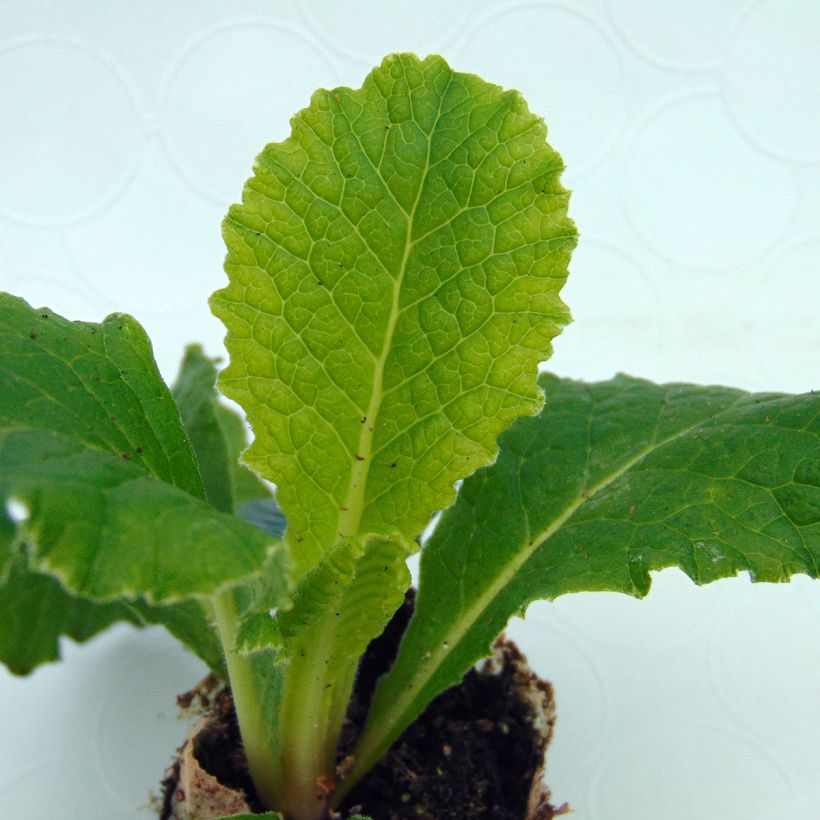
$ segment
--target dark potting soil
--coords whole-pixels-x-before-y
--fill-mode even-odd
[[[514,685],[524,678],[545,696],[551,698],[551,687],[530,673],[523,657],[512,642],[502,641],[499,647],[501,663],[490,672],[471,670],[459,685],[439,695],[374,768],[353,790],[338,813],[339,820],[362,814],[377,820],[469,820],[488,817],[494,820],[524,820],[531,786],[540,766],[547,739],[532,726],[529,707],[518,696]],[[198,741],[195,752],[201,766],[227,785],[242,789],[253,800],[253,789],[246,766],[229,692],[205,693],[206,704],[219,718],[212,732]],[[413,608],[414,597],[411,591],[402,607],[394,616],[384,633],[371,643],[361,663],[353,699],[343,733],[339,757],[342,762],[353,747],[377,679],[390,667]],[[530,816],[534,820],[549,820],[567,811],[543,801]],[[168,818],[176,780],[172,770],[163,783],[163,818]],[[183,702],[204,697],[199,689],[183,697]]]

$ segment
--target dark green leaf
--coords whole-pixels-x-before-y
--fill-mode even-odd
[[[79,642],[87,640],[116,621],[127,621],[137,625],[143,625],[140,616],[125,603],[93,603],[71,595],[51,576],[31,572],[28,567],[25,552],[21,550],[11,559],[4,581],[0,584],[0,656],[13,674],[26,675],[39,665],[60,658],[59,639],[64,633]]]
[[[146,624],[160,624],[176,638],[201,658],[217,676],[226,681],[225,661],[221,644],[216,631],[212,625],[206,603],[193,598],[176,604],[149,604],[142,599],[130,604],[142,618]]]
[[[231,457],[226,439],[216,413],[217,400],[215,386],[217,372],[213,361],[205,356],[200,345],[189,345],[186,350],[179,374],[173,388],[173,395],[179,409],[183,424],[194,450],[206,497],[213,507],[223,512],[234,512],[234,499]]]
[[[130,316],[111,316],[101,324],[70,322],[45,309],[35,311],[20,299],[0,293],[0,504],[15,504],[22,521],[16,526],[4,512],[0,520],[1,569],[9,564],[12,542],[17,536],[25,555],[15,558],[13,582],[3,586],[3,607],[35,607],[54,622],[35,625],[44,637],[26,662],[13,661],[19,668],[54,654],[57,634],[89,635],[111,621],[114,611],[129,620],[161,621],[216,669],[219,665],[213,633],[200,603],[190,600],[241,583],[246,585],[266,563],[275,572],[266,581],[268,599],[283,590],[283,554],[272,537],[230,515],[219,513],[206,503],[194,453],[172,397],[159,376],[144,332]],[[75,595],[91,600],[95,606],[75,600]],[[41,573],[52,575],[57,583],[48,583]]]
[[[784,581],[797,572],[817,577],[820,558],[820,395],[753,395],[721,387],[661,386],[623,376],[596,385],[546,377],[542,379],[548,402],[538,417],[519,421],[501,437],[499,460],[463,482],[456,504],[446,512],[423,553],[417,609],[392,670],[380,683],[359,754],[362,766],[382,751],[437,693],[456,682],[473,663],[489,653],[491,644],[512,615],[522,613],[533,599],[552,599],[570,591],[613,590],[641,597],[650,590],[650,571],[676,565],[700,584],[747,570],[756,581]]]
[[[181,425],[178,410],[154,363],[150,343],[140,325],[130,316],[114,314],[99,324],[68,321],[48,309],[34,310],[21,299],[0,292],[0,429],[30,429],[63,434],[91,449],[104,451],[127,460],[147,473],[194,496],[202,497],[203,489],[192,448]]]
[[[145,474],[139,465],[88,447],[66,436],[31,430],[0,430],[0,497],[17,499],[27,505],[29,517],[21,526],[36,558],[36,566],[56,575],[72,592],[96,600],[143,597],[149,602],[169,603],[223,589],[258,573],[274,544],[270,536],[230,515],[217,512],[205,502]]]

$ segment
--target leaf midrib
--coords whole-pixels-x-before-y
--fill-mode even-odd
[[[557,515],[538,537],[531,540],[527,548],[520,550],[497,575],[494,581],[469,609],[456,620],[456,626],[445,634],[434,650],[426,668],[420,667],[415,674],[412,688],[403,688],[394,701],[395,706],[389,711],[400,716],[410,707],[439,669],[445,656],[452,653],[475,623],[537,550],[562,528],[582,505],[593,498],[625,474],[637,464],[658,449],[688,434],[704,424],[704,420],[700,419],[693,424],[660,441],[655,440],[602,479],[597,484],[580,494]],[[736,401],[724,408],[718,416],[706,420],[711,421],[734,408],[740,400]],[[388,734],[393,721],[384,720],[384,713],[380,724],[385,727],[384,735]]]
[[[347,492],[338,520],[338,537],[343,538],[352,537],[358,532],[364,510],[365,489],[371,461],[373,440],[377,426],[378,415],[384,396],[384,373],[387,359],[390,353],[397,323],[402,310],[400,306],[400,296],[409,261],[415,242],[411,241],[415,217],[429,171],[433,137],[441,117],[445,99],[452,83],[455,72],[451,72],[447,84],[440,96],[437,114],[428,134],[426,155],[422,174],[414,203],[408,214],[405,233],[404,252],[392,290],[390,311],[382,349],[375,362],[371,398],[363,421]],[[412,102],[411,93],[408,85],[408,96]]]

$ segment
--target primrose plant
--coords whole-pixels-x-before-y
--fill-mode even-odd
[[[231,685],[250,771],[263,804],[292,820],[324,818],[428,704],[486,654],[508,620],[532,602],[579,590],[614,590],[642,597],[649,590],[651,570],[677,565],[699,584],[747,570],[758,581],[783,581],[796,572],[816,576],[820,549],[820,395],[752,395],[728,388],[654,384],[624,376],[592,385],[536,373],[569,314],[559,297],[576,237],[560,178],[562,159],[545,141],[546,127],[518,94],[452,70],[442,58],[392,54],[355,90],[318,91],[292,122],[292,136],[262,150],[241,201],[224,220],[229,285],[212,296],[211,307],[226,326],[230,364],[219,374],[200,348],[189,347],[174,388],[168,390],[157,372],[148,338],[134,319],[118,313],[98,324],[71,322],[7,294],[0,297],[0,645],[4,662],[17,674],[56,657],[59,635],[85,640],[116,620],[163,624]],[[416,609],[392,669],[380,680],[345,779],[335,783],[336,749],[361,655],[399,606],[410,583],[406,562],[434,513],[445,510],[423,548]],[[246,412],[254,438],[246,450],[244,422],[217,399],[214,383]],[[277,507],[262,477],[276,485]]]

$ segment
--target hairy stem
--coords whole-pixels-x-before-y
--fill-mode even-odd
[[[224,592],[214,596],[212,600],[216,624],[223,647],[236,714],[250,773],[260,799],[267,808],[274,808],[278,806],[280,795],[276,780],[276,774],[279,769],[278,751],[267,728],[270,718],[262,697],[263,687],[252,657],[238,653],[235,649],[237,626],[236,609],[232,592]]]

